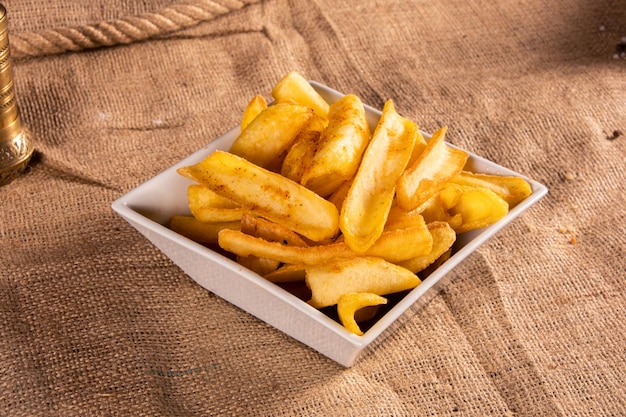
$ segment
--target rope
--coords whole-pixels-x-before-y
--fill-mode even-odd
[[[172,5],[154,13],[147,13],[135,16],[129,16],[110,21],[105,21],[92,25],[84,25],[36,31],[23,31],[10,34],[11,54],[15,59],[73,52],[101,47],[132,43],[145,40],[191,27],[241,8],[258,0],[196,0],[189,3]]]

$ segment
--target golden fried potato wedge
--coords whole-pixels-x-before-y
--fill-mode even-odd
[[[529,182],[520,177],[512,176],[503,176],[475,173],[467,171],[462,171],[459,175],[451,179],[450,182],[455,184],[477,188],[487,188],[494,192],[508,203],[510,208],[512,208],[532,194],[532,188]]]
[[[426,225],[423,217],[417,210],[407,211],[403,209],[396,204],[392,204],[384,227],[384,231],[402,229],[418,225]]]
[[[280,173],[284,176],[298,183],[300,183],[304,173],[312,163],[317,148],[321,133],[315,130],[305,131],[300,133],[288,151],[283,161]]]
[[[239,135],[232,144],[229,152],[244,158],[255,164],[273,171],[279,171],[282,164],[281,158],[285,156],[288,149],[301,129],[308,124],[313,115],[313,110],[301,105],[285,103],[279,103],[268,107],[256,116]]]
[[[427,142],[421,132],[418,130],[413,150],[409,161],[407,167],[411,167],[420,156],[427,146]]]
[[[427,225],[432,236],[433,242],[431,251],[427,254],[416,257],[406,261],[400,262],[397,264],[415,273],[417,273],[423,270],[433,263],[449,250],[456,240],[456,233],[448,223],[444,222],[434,222]]]
[[[337,188],[331,195],[326,198],[336,206],[339,212],[341,212],[341,208],[351,186],[352,181],[346,181]]]
[[[439,192],[439,199],[444,210],[448,210],[456,205],[461,196],[463,192],[463,187],[452,183],[447,183]]]
[[[213,222],[221,222],[236,221],[241,219],[244,210],[235,202],[227,198],[221,196],[205,186],[201,184],[193,184],[188,187],[187,193],[188,201],[188,205],[193,216],[200,221],[208,223]]]
[[[417,124],[399,115],[392,100],[385,103],[381,117],[363,156],[360,167],[353,181],[343,205],[340,216],[340,228],[349,246],[358,253],[364,253],[380,236],[383,231],[389,211],[393,201],[396,182],[405,168],[410,158],[417,135]]]
[[[341,259],[325,264],[307,266],[305,272],[306,282],[313,294],[309,304],[317,308],[327,307],[337,304],[340,297],[344,294],[352,292],[367,293],[372,293],[380,295],[385,295],[414,288],[422,282],[415,274],[406,269],[376,257],[359,257],[347,259]]]
[[[218,234],[220,230],[226,229],[239,230],[241,222],[237,221],[209,223],[201,222],[192,216],[176,215],[170,220],[169,227],[173,231],[190,239],[198,243],[205,244],[216,244],[218,241]]]
[[[304,265],[300,264],[295,265],[293,264],[286,264],[271,272],[264,275],[264,277],[271,282],[277,283],[305,281],[305,269]]]
[[[230,231],[226,230],[218,236],[218,245],[225,250],[240,256],[254,255],[258,257],[273,259],[286,264],[303,264],[308,265],[323,264],[339,258],[350,258],[360,255],[355,252],[343,241],[321,245],[304,247],[285,245],[279,242],[273,242],[237,231]],[[432,247],[432,236],[426,227],[417,226],[411,228],[395,230],[383,233],[379,239],[371,248],[366,251],[365,255],[383,258],[388,261],[396,263],[429,253]]]
[[[412,258],[412,254],[419,256],[429,253],[432,248],[432,237],[427,226],[422,218],[414,218],[415,222],[409,227],[384,231],[379,238],[365,253],[369,256],[373,256],[383,258],[391,262],[399,262],[399,261]]]
[[[337,304],[337,310],[339,319],[343,326],[350,332],[360,336],[364,334],[359,326],[356,319],[355,314],[358,310],[368,307],[381,305],[387,303],[387,299],[376,294],[372,293],[363,293],[351,292],[340,295]]]
[[[251,255],[252,256],[242,257],[238,256],[236,260],[239,264],[262,276],[270,273],[277,270],[280,265],[280,262],[270,259],[265,258],[261,258]]]
[[[334,205],[306,188],[276,173],[271,172],[229,152],[215,151],[198,164],[177,169],[179,174],[203,184],[217,193],[236,202],[254,214],[285,226],[314,241],[320,241],[334,237],[338,232],[338,212]]]
[[[325,119],[328,119],[329,105],[321,96],[301,74],[295,71],[291,71],[282,78],[272,89],[271,94],[277,102],[288,101],[292,101],[313,109],[315,113]]]
[[[314,191],[321,196],[326,197],[335,191],[342,183],[353,178],[357,171],[364,151],[370,139],[370,129],[361,100],[352,93],[341,98],[330,106],[328,125],[321,135],[318,146],[310,165],[308,165],[301,178],[301,184]]]
[[[323,245],[304,247],[285,245],[279,242],[273,242],[237,231],[237,233],[224,233],[218,236],[218,243],[220,247],[227,251],[235,254],[239,256],[245,256],[254,255],[258,257],[273,259],[286,264],[311,264],[324,263],[332,259],[352,257],[357,255],[344,243],[334,243]]]
[[[461,225],[462,221],[461,215],[457,214],[453,216],[447,211],[447,205],[442,201],[440,193],[437,193],[416,209],[413,210],[422,215],[427,224],[440,221],[447,222],[451,227],[455,229]]]
[[[224,197],[215,192],[202,184],[190,184],[187,191],[189,203],[194,205],[201,206],[219,208],[239,208],[240,206],[232,200]]]
[[[400,177],[396,186],[398,204],[406,210],[411,210],[418,207],[435,194],[452,178],[458,175],[462,170],[469,156],[465,151],[448,146],[444,141],[447,128],[442,126],[430,139],[427,146],[417,159]]]
[[[473,188],[463,192],[455,206],[447,211],[453,216],[459,214],[462,219],[462,224],[454,229],[458,233],[462,233],[471,230],[485,227],[494,223],[504,217],[509,212],[509,206],[507,202],[491,190],[484,188]]]
[[[264,110],[268,107],[266,101],[264,97],[260,95],[255,95],[248,104],[244,110],[240,127],[241,132]]]
[[[241,231],[252,236],[259,237],[269,241],[278,242],[286,245],[307,247],[308,245],[303,238],[292,230],[279,224],[267,220],[262,218],[253,216],[249,214],[244,213],[241,219]]]

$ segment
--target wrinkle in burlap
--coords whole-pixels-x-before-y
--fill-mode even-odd
[[[130,415],[137,416],[245,415],[266,416],[309,415],[618,416],[626,410],[625,248],[626,59],[619,57],[626,32],[626,8],[622,1],[508,2],[469,1],[252,1],[50,2],[6,1],[13,44],[15,81],[22,118],[34,135],[37,151],[26,174],[0,191],[0,416]],[[292,68],[378,108],[391,97],[400,113],[417,121],[425,132],[449,126],[449,141],[546,184],[550,194],[491,240],[452,272],[452,283],[422,310],[408,317],[405,324],[353,367],[347,370],[198,286],[146,240],[110,210],[111,202],[236,125],[248,100],[257,92],[269,98],[269,88]]]

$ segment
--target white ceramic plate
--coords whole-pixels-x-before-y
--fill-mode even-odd
[[[201,286],[333,360],[346,367],[352,366],[358,358],[371,349],[402,324],[404,318],[417,311],[438,293],[441,288],[447,284],[446,274],[488,239],[531,206],[547,193],[546,187],[527,178],[532,187],[532,194],[508,213],[506,217],[491,226],[459,235],[454,247],[454,254],[418,286],[405,296],[360,337],[347,331],[336,321],[285,290],[223,256],[172,231],[166,226],[172,216],[180,214],[190,214],[187,204],[187,187],[191,182],[177,174],[176,169],[199,162],[215,150],[228,150],[240,130],[236,127],[211,143],[118,199],[112,203],[112,209],[131,224]],[[522,176],[517,173],[470,153],[467,169],[481,173]],[[312,80],[312,85],[330,104],[344,95]],[[373,130],[381,113],[366,105],[367,115]]]

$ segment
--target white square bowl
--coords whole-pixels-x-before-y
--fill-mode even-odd
[[[403,321],[430,301],[447,283],[446,275],[457,265],[488,239],[535,203],[548,192],[545,186],[527,178],[532,187],[532,194],[512,209],[503,219],[488,227],[459,235],[452,256],[424,280],[421,284],[406,295],[369,329],[361,336],[354,335],[330,317],[278,286],[222,255],[172,231],[166,226],[173,215],[190,214],[187,202],[187,186],[192,182],[176,173],[177,168],[197,163],[216,150],[228,150],[239,133],[238,126],[211,143],[121,197],[112,203],[112,209],[133,226],[201,286],[331,359],[343,366],[350,367],[366,352],[370,350],[401,325]],[[474,172],[504,175],[521,175],[469,152],[470,156],[466,168]],[[340,98],[343,94],[311,80],[315,89],[330,103]],[[365,105],[368,118],[373,131],[381,112]]]

